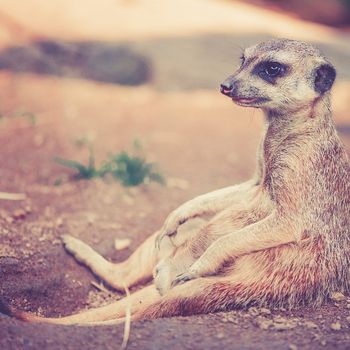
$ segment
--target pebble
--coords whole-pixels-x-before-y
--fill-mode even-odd
[[[265,308],[261,308],[260,311],[261,314],[266,315],[270,315],[271,313],[271,311],[269,309]]]
[[[176,188],[182,190],[186,190],[188,189],[190,184],[189,183],[188,181],[184,179],[174,178],[169,178],[167,181],[167,187],[172,188]]]
[[[224,333],[220,332],[218,334],[217,332],[216,338],[220,339],[224,338]]]
[[[6,222],[10,224],[12,224],[14,222],[14,218],[9,216],[5,217]]]
[[[17,209],[13,212],[12,217],[17,220],[20,219],[24,219],[26,216],[27,212],[25,210],[21,209]]]
[[[340,322],[335,322],[331,324],[330,327],[331,329],[335,331],[339,331],[341,329],[341,325]]]
[[[273,326],[273,322],[274,321],[265,319],[263,320],[259,320],[257,321],[258,325],[259,328],[263,330],[266,330]]]
[[[96,214],[94,213],[86,213],[86,218],[88,225],[93,225],[95,222],[97,218]]]
[[[63,219],[59,217],[59,218],[56,219],[55,224],[56,227],[61,227],[63,224]]]
[[[319,327],[317,325],[317,324],[311,321],[305,321],[304,324],[305,327],[314,329]]]
[[[127,238],[123,238],[125,239],[115,239],[114,243],[114,247],[116,251],[122,250],[128,248],[131,244],[131,239]]]
[[[252,316],[256,316],[259,315],[259,312],[257,308],[255,307],[251,307],[248,309],[248,313]]]
[[[332,300],[336,302],[344,301],[345,299],[344,293],[343,295],[341,292],[333,292],[330,297],[331,299]]]
[[[292,322],[287,322],[289,321],[282,323],[276,323],[273,325],[273,329],[281,331],[289,329],[292,329],[296,327],[298,325]]]

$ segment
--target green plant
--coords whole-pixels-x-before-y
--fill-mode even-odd
[[[139,185],[143,183],[152,182],[157,182],[164,185],[164,179],[161,174],[157,171],[155,163],[147,163],[144,157],[137,155],[130,155],[124,151],[117,154],[111,156],[108,165],[110,173],[125,186],[135,186]]]
[[[63,166],[73,169],[77,171],[76,179],[89,179],[100,176],[100,171],[96,168],[95,163],[95,159],[94,154],[93,147],[91,144],[87,144],[87,145],[89,152],[89,156],[88,163],[89,164],[85,165],[77,161],[56,157],[55,160],[57,163]]]
[[[84,145],[88,147],[89,155],[88,165],[85,165],[77,161],[65,159],[58,157],[54,158],[56,162],[63,166],[73,169],[77,171],[76,179],[90,179],[98,177],[103,177],[109,174],[123,185],[127,187],[132,186],[137,186],[144,183],[155,182],[162,184],[165,183],[163,176],[158,171],[156,164],[147,162],[145,157],[141,153],[141,147],[139,143],[135,141],[134,144],[134,154],[130,155],[125,150],[116,154],[110,154],[107,159],[103,162],[101,167],[96,167],[93,147],[91,143],[85,140],[85,141],[79,143],[79,147]]]

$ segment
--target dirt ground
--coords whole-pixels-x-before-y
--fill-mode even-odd
[[[146,38],[134,40],[136,29],[129,29],[113,41],[113,45],[125,47],[149,60],[151,74],[146,84],[130,87],[111,84],[69,74],[65,71],[60,75],[41,74],[30,69],[21,72],[14,68],[0,71],[0,97],[1,113],[0,124],[1,164],[0,191],[25,193],[27,198],[22,201],[0,201],[0,296],[17,308],[48,316],[66,315],[117,300],[123,296],[108,287],[98,288],[91,283],[100,283],[89,271],[75,262],[63,249],[59,236],[68,233],[83,240],[112,261],[122,261],[150,234],[159,228],[169,212],[185,201],[199,194],[245,180],[253,173],[255,161],[255,152],[261,131],[262,117],[260,111],[236,107],[218,92],[217,85],[234,67],[239,48],[269,36],[270,32],[237,33],[225,22],[226,33],[217,33],[218,24],[213,20],[210,26],[188,30],[191,35],[159,38],[163,21],[156,22]],[[209,315],[134,322],[132,326],[128,349],[350,349],[350,296],[343,296],[316,310],[305,308],[291,311],[253,308]],[[135,139],[140,141],[149,160],[157,162],[169,184],[165,186],[155,184],[126,189],[116,182],[107,180],[73,181],[71,172],[54,162],[54,156],[80,160],[87,160],[87,150],[77,147],[76,141],[86,136],[93,142],[98,163],[108,153],[130,148]],[[0,314],[0,349],[117,349],[122,342],[123,326],[85,328],[23,323]],[[348,111],[350,98],[350,72],[348,66],[350,55],[349,35],[298,21],[296,37],[307,27],[309,39],[315,41],[318,33],[324,40],[319,43],[336,64],[339,73],[334,95],[334,113],[340,134],[350,151],[350,120]],[[52,40],[69,40],[65,25],[59,33],[57,23],[41,23],[39,14],[35,29],[46,28]],[[105,41],[104,28],[96,30],[95,38],[83,29],[74,29],[71,40],[96,40],[96,36]],[[131,238],[131,245],[127,249],[115,251],[114,238]],[[14,46],[10,29],[1,37],[3,50]],[[228,4],[219,1],[215,8],[218,14],[227,12]],[[203,7],[212,9],[214,1],[203,1]],[[142,14],[143,0],[139,11],[135,0],[135,16]],[[190,1],[190,11],[198,10],[196,1]],[[22,37],[21,44],[27,46],[32,43]]]

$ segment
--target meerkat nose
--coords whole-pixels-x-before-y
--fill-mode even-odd
[[[230,82],[225,82],[220,85],[220,89],[221,93],[223,93],[225,95],[230,96],[231,91],[232,93],[233,88],[233,84]]]

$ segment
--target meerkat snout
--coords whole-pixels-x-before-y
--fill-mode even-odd
[[[335,69],[326,59],[317,48],[309,44],[292,40],[284,39],[282,40],[271,40],[246,49],[241,57],[241,64],[237,71],[231,75],[220,85],[220,89],[223,94],[229,97],[236,103],[240,105],[277,111],[296,110],[311,104],[321,96],[330,90],[334,82],[336,75]]]
[[[221,93],[227,96],[231,97],[231,95],[233,91],[234,86],[233,82],[229,79],[227,79],[220,85],[220,89]]]

